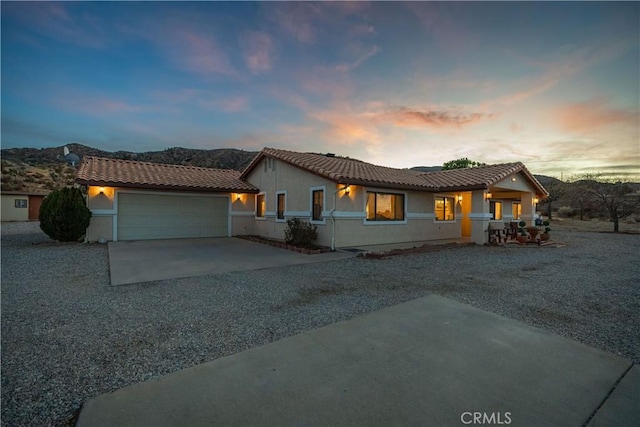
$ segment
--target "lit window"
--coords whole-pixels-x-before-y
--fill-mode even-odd
[[[372,192],[367,192],[366,217],[367,221],[402,221],[405,219],[404,208],[404,194],[399,194]]]
[[[322,215],[324,200],[324,190],[314,190],[312,193],[312,221],[323,221],[323,217]]]
[[[451,221],[455,220],[454,199],[453,197],[435,197],[435,213],[437,221]]]
[[[502,220],[502,202],[500,201],[490,201],[490,207],[491,219],[494,220]]]
[[[258,194],[256,197],[256,217],[262,218],[265,217],[266,203],[265,198],[265,194]]]
[[[277,196],[277,219],[281,219],[281,220],[285,218],[284,211],[285,213],[285,193],[278,193]]]
[[[521,218],[522,210],[522,206],[520,202],[514,202],[512,206],[513,219],[518,220]]]

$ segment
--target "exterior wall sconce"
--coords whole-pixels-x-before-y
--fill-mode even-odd
[[[539,203],[539,200],[536,196],[533,200],[533,201],[535,204]]]
[[[345,188],[344,188],[346,196],[347,195],[351,194],[350,193],[350,186],[348,183]]]
[[[458,195],[457,198],[458,203],[460,203],[461,205],[463,198],[463,196],[462,195]]]
[[[105,193],[105,187],[99,187],[99,193],[100,195],[104,195]]]
[[[241,195],[238,193],[236,193],[236,200],[237,202],[241,201]]]
[[[488,199],[492,198],[492,194],[491,192],[487,192],[486,195],[486,200],[490,200]]]

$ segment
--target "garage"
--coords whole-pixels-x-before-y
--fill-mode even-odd
[[[225,237],[229,235],[229,198],[225,195],[212,195],[208,196],[200,195],[135,193],[118,192],[118,205],[117,224],[118,240],[139,240],[185,238],[214,237]]]

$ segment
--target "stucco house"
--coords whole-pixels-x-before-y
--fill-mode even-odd
[[[1,221],[19,221],[38,220],[40,207],[44,199],[48,193],[44,192],[24,191],[2,191],[1,198]]]
[[[436,172],[423,172],[385,167],[337,156],[264,148],[243,172],[88,157],[83,158],[76,182],[87,186],[88,204],[94,215],[87,233],[87,240],[132,240],[162,238],[231,236],[250,234],[279,239],[283,238],[287,219],[298,217],[318,226],[319,244],[333,248],[466,237],[479,245],[487,242],[491,222],[502,223],[517,219],[532,223],[536,202],[549,194],[521,162]]]

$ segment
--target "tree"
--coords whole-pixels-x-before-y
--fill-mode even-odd
[[[83,195],[78,188],[63,188],[52,192],[44,199],[40,208],[39,219],[40,217],[40,228],[51,238],[62,242],[77,241],[84,235],[89,224],[91,216],[90,210],[86,207]]]
[[[577,190],[584,192],[587,198],[583,197],[580,199],[585,203],[592,202],[604,212],[614,224],[614,232],[619,232],[619,221],[632,214],[637,212],[640,205],[640,197],[633,189],[629,183],[611,178],[607,178],[601,174],[587,174],[582,176],[578,182]]]
[[[483,166],[486,164],[479,162],[470,160],[466,158],[462,158],[455,160],[450,161],[443,163],[442,170],[460,169],[465,168]]]

